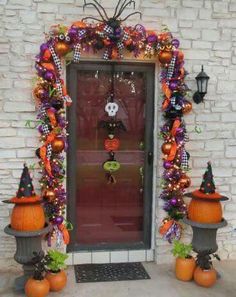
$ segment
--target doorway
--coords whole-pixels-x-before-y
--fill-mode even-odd
[[[69,134],[68,138],[69,146],[67,154],[67,183],[68,201],[67,205],[68,219],[75,225],[71,235],[71,242],[68,247],[68,251],[92,250],[149,249],[151,245],[152,199],[153,155],[154,98],[154,81],[155,65],[151,63],[95,62],[82,61],[78,64],[72,63],[67,67],[67,86],[73,101],[72,105],[68,110],[67,116],[69,120]],[[115,137],[119,139],[121,145],[114,156],[120,165],[120,169],[114,173],[115,183],[110,183],[102,165],[108,158],[108,154],[104,148],[104,141],[107,137],[108,131],[100,125],[101,121],[107,122],[108,118],[104,108],[107,102],[111,88],[112,78],[114,76],[114,102],[118,103],[119,109],[116,116],[116,120],[122,122],[124,129],[117,129]]]

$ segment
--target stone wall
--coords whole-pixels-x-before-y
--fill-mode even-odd
[[[192,170],[190,174],[194,188],[199,185],[207,160],[212,161],[216,184],[220,192],[230,197],[230,201],[224,204],[225,217],[230,224],[218,234],[219,254],[224,258],[236,258],[236,234],[233,230],[236,226],[236,106],[235,98],[236,82],[236,0],[211,1],[205,0],[136,0],[137,8],[143,12],[142,23],[148,28],[158,30],[165,24],[181,42],[181,48],[185,51],[186,67],[189,73],[188,80],[189,87],[195,90],[196,86],[194,78],[200,70],[200,65],[204,64],[205,70],[210,77],[208,93],[204,104],[193,105],[194,109],[191,115],[185,116],[191,141],[188,146],[191,157]],[[10,198],[16,191],[23,161],[29,164],[38,164],[35,155],[35,149],[38,145],[37,130],[25,127],[26,120],[35,120],[35,106],[31,96],[34,75],[34,58],[44,38],[44,34],[52,24],[64,23],[69,25],[83,16],[82,0],[0,0],[0,137],[0,200]],[[0,202],[0,267],[7,266],[13,264],[14,241],[3,234],[3,228],[9,221],[9,215],[10,207]],[[156,242],[156,256],[157,262],[170,261],[170,246],[157,235]],[[117,1],[113,0],[101,1],[111,14]],[[157,222],[161,220],[163,215],[160,202],[157,198]],[[190,230],[186,229],[184,238],[189,239]],[[128,22],[134,24],[139,21],[136,17]],[[95,10],[91,9],[85,12],[96,15]],[[201,134],[195,131],[196,126],[202,130]],[[34,175],[37,180],[38,176],[36,168]]]

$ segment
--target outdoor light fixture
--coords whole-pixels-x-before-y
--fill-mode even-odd
[[[198,104],[203,101],[205,94],[207,93],[208,81],[210,77],[204,72],[203,65],[201,71],[195,78],[197,82],[197,87],[198,91],[195,92],[193,96],[193,98],[194,102]]]

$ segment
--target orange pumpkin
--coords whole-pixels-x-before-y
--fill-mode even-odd
[[[55,50],[58,55],[61,56],[65,55],[66,54],[71,50],[69,45],[63,42],[57,42],[55,46]]]
[[[172,52],[170,51],[164,51],[160,52],[160,53],[158,57],[161,64],[169,64],[171,62],[172,56]]]
[[[210,223],[208,224],[215,223],[219,223],[222,219],[222,207],[220,202],[219,201],[215,201],[199,200],[192,199],[189,205],[188,210],[188,215],[189,219],[195,222],[204,223]]]
[[[194,272],[194,280],[199,286],[208,287],[206,288],[213,286],[215,283],[217,278],[217,274],[215,270],[215,269],[204,270],[199,267],[197,267]]]
[[[183,105],[182,111],[185,115],[186,114],[192,111],[192,103],[188,101],[186,101]]]
[[[25,289],[25,293],[27,297],[45,297],[49,292],[50,287],[49,283],[47,279],[40,280],[36,280],[32,278],[31,278],[26,282]]]
[[[120,143],[119,139],[115,138],[111,139],[106,139],[104,142],[104,146],[106,151],[117,151],[119,149]]]
[[[35,201],[37,202],[22,203],[18,203],[14,206],[11,217],[11,225],[12,229],[19,231],[34,231],[39,230],[43,228],[45,224],[45,217],[43,208],[40,203],[40,202]],[[22,198],[18,198],[19,201]]]
[[[66,286],[67,280],[67,276],[65,272],[66,271],[61,270],[61,271],[57,273],[49,272],[46,275],[46,279],[48,280],[50,287],[50,291],[52,291],[56,292],[60,291]]]
[[[189,258],[178,258],[180,257],[176,258],[175,269],[176,278],[182,281],[188,281],[192,280],[194,272],[196,265],[196,263],[193,257]]]

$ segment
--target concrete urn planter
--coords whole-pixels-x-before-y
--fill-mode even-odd
[[[36,252],[44,256],[44,253],[42,249],[42,238],[50,231],[51,227],[50,225],[46,225],[43,229],[35,231],[17,231],[13,229],[9,225],[5,227],[4,232],[9,235],[14,236],[16,240],[16,251],[14,257],[15,261],[23,266],[23,270],[24,274],[21,276],[15,279],[15,289],[18,291],[23,290],[26,282],[28,278],[32,276],[34,271],[34,267],[32,261],[33,256],[33,252]]]
[[[212,224],[205,224],[192,221],[185,217],[183,220],[183,222],[191,226],[193,231],[192,243],[193,249],[194,251],[198,253],[206,251],[209,251],[209,253],[213,253],[217,251],[218,247],[217,245],[216,238],[217,230],[226,226],[227,222],[224,218],[220,223]]]

